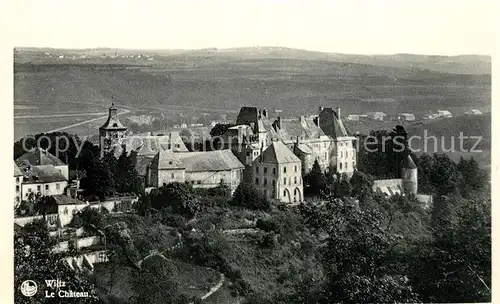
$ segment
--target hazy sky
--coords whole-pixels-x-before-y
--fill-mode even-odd
[[[493,14],[495,4],[493,0],[379,0],[192,0],[161,0],[157,1],[139,0],[88,0],[84,1],[68,0],[35,0],[31,1],[17,0],[2,4],[15,11],[10,15],[12,28],[16,32],[13,41],[15,46],[78,48],[105,47],[122,48],[185,48],[189,49],[213,47],[221,48],[247,46],[280,46],[332,52],[371,54],[395,53],[444,54],[492,54],[494,29]]]

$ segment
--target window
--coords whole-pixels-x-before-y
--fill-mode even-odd
[[[20,178],[18,177],[16,177],[16,183],[19,183],[20,182]]]
[[[273,175],[276,175],[276,168],[273,168]]]
[[[342,163],[339,163],[339,169],[342,170]]]
[[[58,183],[56,183],[56,189],[59,190],[60,190],[60,184]]]
[[[64,212],[64,214],[68,214],[68,209],[69,208],[65,207]]]
[[[327,143],[324,143],[324,147],[326,148],[327,147]]]
[[[199,180],[198,179],[197,184],[201,184],[203,182]]]
[[[255,180],[255,184],[258,185],[259,183],[259,178],[256,178]]]
[[[264,190],[264,197],[267,198],[268,197],[267,190]]]
[[[286,185],[286,178],[287,177],[283,178],[283,184]]]
[[[297,189],[294,189],[294,195],[297,195]]]
[[[246,156],[250,156],[251,155],[251,151],[246,151]]]
[[[175,177],[174,173],[172,173],[171,176],[172,179],[176,178]]]
[[[327,152],[325,152],[324,154],[324,158],[326,161],[327,157]]]
[[[19,192],[20,190],[20,186],[18,185],[16,185],[16,192]]]
[[[172,165],[172,161],[169,161],[169,165]]]
[[[286,173],[286,166],[284,166],[284,171],[282,172]]]
[[[276,181],[274,180],[272,180],[272,186],[274,187],[276,185]]]
[[[295,165],[294,168],[294,172],[297,172],[297,165]]]
[[[49,189],[49,185],[45,185],[45,190],[48,191]]]
[[[349,163],[345,162],[345,169],[348,170],[348,164]]]
[[[176,144],[175,146],[176,148],[180,148],[180,144]]]
[[[341,151],[341,159],[343,156],[343,151]]]
[[[294,179],[294,184],[297,184],[297,176],[295,176]]]
[[[37,185],[37,192],[40,192],[41,190],[41,185]]]
[[[255,169],[256,174],[260,173],[259,172],[259,168],[257,165]]]
[[[286,190],[283,191],[283,196],[286,197]]]
[[[267,167],[264,167],[264,174],[267,174]]]
[[[267,185],[267,178],[264,178],[264,183],[262,184]]]
[[[16,196],[16,202],[20,202],[20,197],[18,196]]]

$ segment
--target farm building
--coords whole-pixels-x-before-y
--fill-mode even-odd
[[[398,116],[398,120],[410,121],[414,121],[415,119],[415,115],[410,113],[399,113]]]
[[[438,110],[438,117],[445,117],[447,118],[452,117],[452,113],[451,115],[450,111],[446,110]]]
[[[381,112],[369,112],[365,114],[368,116],[366,117],[370,119],[383,121],[384,119],[387,115],[385,113]]]
[[[477,109],[471,109],[467,110],[464,114],[467,115],[480,115],[484,114],[479,110]]]
[[[360,115],[350,114],[351,115],[347,115],[346,119],[350,121],[359,121],[360,119]]]

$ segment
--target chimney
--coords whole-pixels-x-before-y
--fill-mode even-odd
[[[281,129],[281,118],[279,115],[277,118],[276,124],[279,129]]]
[[[319,108],[319,113],[321,113],[324,109],[323,105],[322,107],[321,105]]]
[[[263,109],[262,112],[262,116],[265,118],[269,117],[268,116],[268,110],[267,109]]]
[[[300,117],[300,123],[303,124],[305,123],[305,118],[302,114]]]
[[[341,119],[341,116],[340,107],[337,107],[337,118],[340,119]]]

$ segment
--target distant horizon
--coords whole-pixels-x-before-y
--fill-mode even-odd
[[[349,52],[337,52],[303,48],[285,46],[259,45],[253,45],[249,46],[220,47],[210,46],[198,48],[151,48],[129,47],[114,47],[108,46],[86,47],[81,47],[77,48],[73,47],[34,46],[14,46],[13,50],[20,49],[48,49],[66,51],[105,50],[143,51],[198,51],[215,49],[218,50],[227,50],[268,48],[281,49],[295,50],[328,54],[350,55],[369,56],[386,56],[405,55],[428,56],[451,57],[471,56],[488,57],[491,59],[492,55],[485,53],[458,53],[454,54],[436,53],[401,52],[375,53]]]

